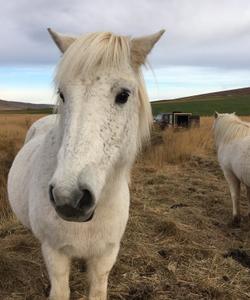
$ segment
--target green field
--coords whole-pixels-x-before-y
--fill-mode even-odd
[[[242,95],[241,94],[216,96],[207,94],[207,96],[201,96],[200,98],[197,96],[186,99],[175,100],[165,101],[157,101],[157,103],[152,102],[152,106],[153,114],[155,115],[161,112],[170,112],[174,111],[191,112],[194,114],[199,114],[203,116],[207,116],[211,115],[216,111],[223,113],[224,111],[229,113],[234,112],[239,115],[250,115],[250,94]]]
[[[235,111],[237,115],[250,115],[250,88],[241,88],[237,89],[217,92],[199,95],[183,98],[172,100],[164,100],[152,102],[151,101],[153,114],[155,115],[162,112],[174,112],[172,111],[190,112],[194,114],[198,114],[202,116],[208,116],[213,115],[215,111],[222,113],[226,112],[230,113]],[[0,109],[0,114],[49,114],[53,112],[53,108],[34,108],[22,109],[20,106],[20,109],[10,109],[8,110]],[[9,103],[5,101],[1,102]]]
[[[22,109],[18,110],[17,109],[15,110],[0,110],[0,114],[49,114],[53,113],[53,109],[51,108],[47,108],[45,109],[32,109],[20,110]]]

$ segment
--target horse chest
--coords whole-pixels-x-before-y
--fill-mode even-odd
[[[93,255],[98,255],[105,252],[110,247],[118,242],[117,232],[103,226],[94,227],[87,225],[84,229],[84,223],[83,226],[79,225],[67,226],[67,230],[63,229],[60,231],[55,232],[51,232],[51,236],[47,236],[47,240],[55,247],[59,250],[63,252],[67,255],[71,257],[87,258]]]

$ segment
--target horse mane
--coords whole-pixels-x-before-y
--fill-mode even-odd
[[[99,32],[85,35],[78,38],[75,41],[65,52],[57,68],[55,79],[55,85],[58,86],[61,81],[67,80],[71,80],[77,76],[84,74],[86,76],[93,74],[99,69],[104,69],[119,70],[121,67],[131,65],[131,38],[126,36],[118,36],[108,32]],[[138,94],[140,105],[138,147],[141,147],[143,143],[148,141],[150,136],[150,130],[152,122],[152,114],[151,107],[146,90],[142,73],[140,68],[134,68],[138,83],[139,91],[138,89]],[[60,111],[60,103],[59,105],[58,111]]]
[[[217,147],[222,144],[227,144],[233,140],[235,139],[242,138],[248,136],[250,136],[250,123],[242,121],[239,117],[234,114],[220,114],[216,120],[215,123],[214,128],[214,132],[216,147]]]

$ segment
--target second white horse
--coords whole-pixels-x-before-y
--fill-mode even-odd
[[[218,160],[229,186],[233,207],[233,224],[237,226],[240,222],[240,187],[242,182],[246,186],[247,192],[247,197],[250,205],[250,123],[241,121],[234,113],[230,114],[220,114],[215,112],[214,131],[215,142],[217,150]]]

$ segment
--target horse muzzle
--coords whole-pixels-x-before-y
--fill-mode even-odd
[[[63,220],[73,222],[86,222],[91,221],[94,215],[95,211],[95,200],[93,195],[90,190],[86,189],[73,191],[70,195],[63,195],[59,188],[58,188],[50,184],[49,188],[49,192],[50,200],[57,213]]]

